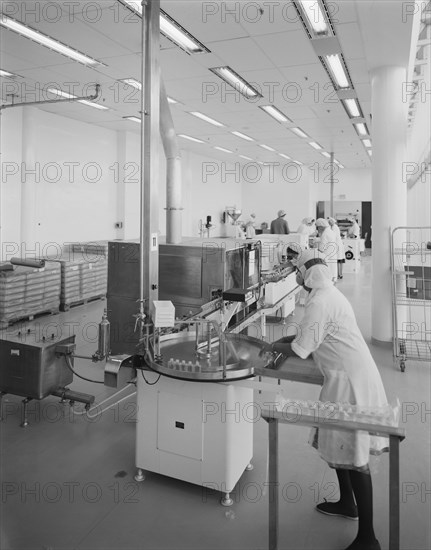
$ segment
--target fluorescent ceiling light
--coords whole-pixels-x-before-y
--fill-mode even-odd
[[[313,141],[314,142],[309,142],[309,145],[315,149],[317,150],[321,150],[322,148],[318,143]]]
[[[350,88],[350,83],[345,69],[340,54],[336,54],[334,55],[329,55],[325,56],[325,59],[335,82],[339,88]]]
[[[78,100],[78,102],[91,107],[101,110],[109,110],[109,108],[103,105],[98,104],[91,101],[85,100]]]
[[[360,109],[359,104],[357,100],[353,98],[348,99],[342,100],[344,102],[345,106],[349,113],[351,117],[361,117],[362,115]]]
[[[131,86],[135,87],[136,89],[141,90],[142,86],[141,82],[133,78],[125,78],[127,79],[123,79],[119,80],[119,81]]]
[[[245,80],[228,66],[223,67],[218,67],[210,68],[209,70],[221,78],[239,92],[247,98],[251,98],[262,97],[262,95],[255,89]]]
[[[198,40],[182,27],[182,26],[169,16],[162,10],[160,10],[160,31],[167,37],[183,49],[188,53],[209,53],[209,50]]]
[[[279,122],[284,123],[288,122],[292,122],[291,120],[278,109],[275,107],[271,105],[264,105],[258,107],[260,108]]]
[[[168,103],[173,104],[178,104],[179,102],[173,98],[169,96],[167,96],[167,99]]]
[[[134,122],[141,123],[141,119],[137,117],[133,116],[125,116],[127,117],[123,117],[123,118]]]
[[[252,161],[253,159],[247,156],[243,155],[240,155],[238,156],[244,159],[250,160]]]
[[[4,70],[0,69],[0,77],[1,77],[17,78],[19,76],[17,75]]]
[[[53,88],[48,88],[47,91],[57,96],[59,96],[68,99],[73,99],[77,98],[77,96],[69,94],[60,90]],[[109,110],[108,107],[103,106],[88,100],[77,100],[77,103],[81,103],[88,106],[101,110]]]
[[[195,111],[194,112],[190,112],[190,114],[211,124],[220,127],[224,127],[225,125],[207,116],[202,113]]]
[[[291,160],[291,157],[288,156],[282,153],[279,153],[279,157],[280,156],[286,159]]]
[[[363,135],[364,136],[368,135],[368,131],[366,125],[363,123],[357,123],[353,126],[355,126],[359,135]]]
[[[221,151],[229,153],[233,153],[232,151],[224,148],[223,147],[215,146],[214,148]]]
[[[255,140],[247,135],[237,131],[232,131],[231,133],[236,136],[248,141],[255,141]]]
[[[338,163],[338,166],[342,169],[346,168],[343,166],[345,165],[343,165],[340,163]]]
[[[184,134],[178,134],[178,137],[181,137],[188,140],[199,143],[204,143],[204,141]]]
[[[193,36],[177,22],[168,15],[162,10],[160,10],[160,32],[188,53],[201,53],[205,52],[208,53],[209,51],[202,43]],[[122,1],[136,12],[142,15],[142,8],[140,0],[124,0]]]
[[[264,144],[259,144],[259,146],[269,151],[275,152],[275,149]]]
[[[371,158],[373,153],[371,149],[367,151],[369,156],[370,156]]]
[[[331,156],[328,152],[324,151],[320,153],[327,158],[331,158]]]
[[[366,147],[372,147],[372,144],[370,140],[369,139],[365,139],[364,138],[363,143]]]
[[[297,3],[301,9],[302,12],[305,17],[306,21],[316,35],[327,35],[329,32],[329,23],[327,19],[324,14],[319,2],[315,0],[297,0]]]
[[[301,166],[303,165],[303,163],[299,161],[295,160],[293,160],[293,162]]]
[[[305,138],[306,138],[309,136],[299,128],[297,127],[293,128],[290,128],[290,130],[300,137]]]
[[[53,39],[46,35],[39,32],[4,15],[0,15],[0,25],[1,25],[30,39],[59,53],[86,65],[91,66],[103,65],[104,64],[58,41]]]

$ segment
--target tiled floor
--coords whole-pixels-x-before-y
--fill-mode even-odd
[[[68,406],[51,397],[29,405],[30,425],[26,428],[20,428],[20,397],[6,396],[3,400],[3,420],[0,424],[2,493],[0,507],[1,549],[30,550],[54,549],[135,550],[218,549],[247,550],[267,549],[268,497],[266,488],[267,472],[267,424],[261,419],[254,426],[254,470],[244,472],[233,494],[234,504],[230,509],[219,505],[220,493],[148,472],[143,483],[135,483],[135,422],[136,402],[133,396],[113,408],[90,419],[72,414]],[[371,346],[390,400],[398,396],[402,404],[401,424],[407,429],[407,438],[401,445],[401,548],[408,550],[424,550],[431,548],[430,509],[430,407],[430,364],[408,361],[406,373],[402,373],[394,366],[390,349]],[[323,516],[314,510],[315,503],[325,497],[331,499],[337,488],[334,474],[307,444],[307,428],[283,425],[280,429],[280,481],[283,488],[280,506],[280,549],[339,550],[346,548],[354,537],[357,524],[351,521]],[[95,352],[96,326],[105,304],[96,302],[38,322],[55,322],[65,335],[75,321],[79,354],[86,355]],[[371,258],[364,258],[362,270],[358,275],[346,274],[339,287],[351,300],[365,338],[370,341]],[[375,528],[383,549],[388,548],[388,455],[372,462],[375,504]],[[72,389],[96,395],[97,403],[114,392],[101,385],[75,379]],[[292,397],[310,399],[318,397],[318,387],[287,382],[287,391]],[[103,379],[103,366],[78,359],[75,364],[78,371],[88,378]],[[271,335],[276,338],[284,328],[279,325],[271,325]]]

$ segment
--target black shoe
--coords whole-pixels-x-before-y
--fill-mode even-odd
[[[357,507],[355,506],[352,508],[348,509],[342,506],[341,506],[339,502],[327,502],[325,499],[325,502],[321,503],[316,506],[316,510],[322,513],[327,515],[343,517],[351,520],[358,521],[358,516]]]

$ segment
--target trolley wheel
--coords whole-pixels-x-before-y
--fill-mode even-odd
[[[349,251],[345,252],[345,258],[348,260],[352,260],[354,256],[353,252]]]
[[[401,372],[405,372],[405,366],[406,368],[405,361],[401,361],[400,364],[400,368]]]

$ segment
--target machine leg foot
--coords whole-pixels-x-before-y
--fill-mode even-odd
[[[145,480],[145,476],[142,469],[138,468],[137,472],[134,477],[135,481],[140,482],[144,481]]]
[[[21,427],[27,427],[29,424],[27,416],[27,406],[28,402],[32,401],[32,398],[28,397],[22,401],[23,408],[22,411],[22,420]]]
[[[225,494],[221,499],[221,501],[220,501],[223,506],[228,507],[233,505],[233,499],[230,498],[230,493],[225,493]]]
[[[245,469],[246,471],[250,471],[254,469],[254,465],[250,462],[246,467]]]

